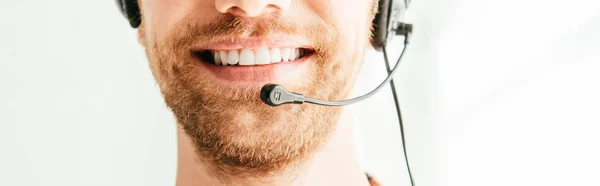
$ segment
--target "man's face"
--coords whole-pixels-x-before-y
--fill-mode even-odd
[[[346,98],[350,90],[368,44],[374,4],[371,0],[141,0],[142,22],[139,31],[141,42],[145,47],[153,74],[164,96],[166,103],[172,110],[180,126],[193,141],[201,160],[212,163],[220,170],[268,173],[299,162],[311,156],[327,139],[335,128],[340,109],[306,104],[270,107],[260,101],[259,94],[261,87],[269,82],[279,84],[289,90],[320,99],[335,100]]]

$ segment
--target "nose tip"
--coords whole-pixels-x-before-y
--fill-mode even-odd
[[[256,17],[264,14],[271,13],[277,11],[281,11],[288,8],[291,3],[291,0],[216,0],[215,4],[215,8],[220,12],[229,14],[240,17]]]
[[[231,14],[235,16],[246,17],[256,17],[262,15],[262,14],[272,12],[275,8],[271,6],[265,7],[266,8],[252,7],[242,7],[234,6],[230,8],[229,8],[225,11],[221,12],[223,13],[227,13]]]

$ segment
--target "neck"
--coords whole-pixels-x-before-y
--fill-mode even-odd
[[[250,179],[235,179],[235,183],[227,185],[287,185],[291,186],[306,185],[316,186],[327,185],[364,186],[369,185],[365,174],[358,164],[354,147],[354,141],[352,124],[348,114],[343,114],[340,119],[337,126],[337,130],[332,134],[332,138],[328,140],[327,144],[302,166],[293,172],[273,174],[268,177]],[[198,161],[198,157],[189,137],[182,131],[178,130],[178,165],[176,186],[188,186],[205,185],[216,186],[225,185],[212,175],[208,165],[203,161]]]

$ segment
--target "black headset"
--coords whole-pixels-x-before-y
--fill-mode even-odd
[[[393,78],[393,76],[397,69],[406,50],[410,36],[412,32],[412,24],[408,24],[401,21],[404,13],[407,10],[410,0],[379,0],[378,11],[373,21],[373,37],[371,41],[372,46],[378,51],[383,51],[385,61],[388,74],[387,78],[373,90],[366,94],[347,100],[335,101],[321,100],[303,96],[304,95],[288,91],[276,84],[267,84],[261,89],[260,96],[263,102],[271,106],[278,106],[282,104],[301,104],[306,102],[326,106],[342,106],[352,104],[370,97],[380,90],[385,84],[390,83],[394,99],[401,132],[402,145],[411,186],[415,185],[409,164],[406,152],[403,123],[400,108]],[[131,27],[138,28],[142,21],[137,0],[116,0],[118,6],[122,13],[127,19]],[[388,59],[386,48],[387,43],[396,35],[404,36],[404,47],[395,65],[392,69]]]

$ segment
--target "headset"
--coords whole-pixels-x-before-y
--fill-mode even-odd
[[[323,100],[307,97],[303,95],[285,90],[282,86],[274,84],[267,84],[262,87],[260,94],[261,100],[266,104],[275,107],[284,104],[297,104],[308,103],[326,106],[343,106],[355,103],[370,97],[376,93],[388,83],[390,84],[395,103],[400,129],[403,149],[410,182],[411,186],[415,185],[407,157],[403,125],[400,107],[393,78],[394,75],[400,65],[401,60],[405,53],[406,47],[409,43],[409,38],[412,32],[412,24],[400,21],[408,7],[410,0],[379,0],[378,11],[373,21],[373,33],[371,43],[375,50],[379,51],[383,51],[384,59],[386,66],[388,75],[385,80],[374,89],[366,94],[351,99],[335,101]],[[116,0],[116,1],[121,12],[127,19],[131,27],[138,28],[142,21],[137,0]],[[386,49],[387,44],[395,35],[404,36],[404,47],[395,65],[391,70]]]

